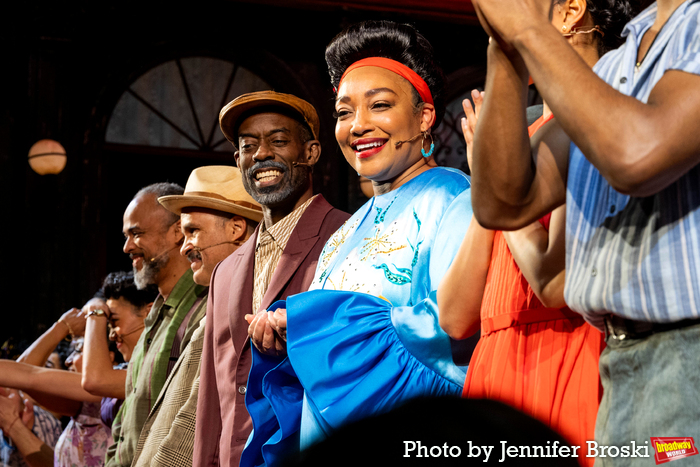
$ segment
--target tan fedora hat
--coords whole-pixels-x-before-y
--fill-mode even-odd
[[[238,143],[236,131],[241,116],[244,112],[257,107],[266,106],[279,107],[292,110],[300,115],[309,127],[313,135],[314,139],[319,139],[320,123],[318,115],[315,108],[308,102],[293,95],[275,92],[276,91],[260,91],[241,95],[222,108],[219,118],[221,130],[227,139],[236,147]]]
[[[183,195],[172,195],[159,197],[158,201],[163,207],[176,214],[180,215],[183,208],[190,207],[199,207],[217,210],[242,216],[255,221],[260,221],[263,217],[262,208],[244,189],[240,169],[230,166],[204,166],[193,170],[188,179]]]

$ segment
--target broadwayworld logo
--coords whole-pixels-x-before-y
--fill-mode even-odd
[[[698,450],[694,443],[694,439],[691,437],[680,438],[662,437],[652,437],[651,440],[655,455],[655,460],[657,465],[664,463],[698,454]]]

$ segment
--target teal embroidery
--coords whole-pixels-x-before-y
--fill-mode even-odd
[[[420,245],[423,243],[423,240],[419,241],[416,246],[411,245],[410,241],[408,241],[409,245],[414,252],[413,258],[411,263],[411,267],[415,267],[416,263],[417,264],[419,252]]]
[[[423,243],[423,239],[419,242],[418,242],[415,248],[411,245],[410,241],[408,241],[409,245],[410,245],[414,252],[413,261],[412,259],[411,267],[415,267],[417,263],[418,259],[420,245]],[[413,212],[414,218],[417,224],[418,230],[417,235],[419,234],[421,227],[421,222],[418,217],[414,208]]]
[[[397,285],[404,285],[410,283],[412,279],[412,271],[407,268],[396,268],[399,272],[404,274],[399,274],[393,273],[385,263],[379,265],[372,265],[376,269],[382,269],[387,280]]]
[[[375,217],[374,224],[379,224],[379,217],[382,211],[382,208],[378,207],[375,207],[376,211],[377,211],[377,215]]]
[[[417,223],[418,231],[417,233],[419,233],[421,228],[422,223],[421,222],[418,217],[416,212],[415,211],[415,207],[413,210],[413,215],[416,222]]]
[[[374,224],[376,225],[381,223],[384,222],[385,217],[390,208],[393,204],[396,199],[396,197],[394,197],[387,207],[383,209],[379,207],[374,207],[377,211],[377,215],[375,217]]]
[[[414,248],[409,239],[407,241],[414,253],[410,268],[400,268],[393,264],[391,265],[396,269],[397,273],[391,271],[389,267],[385,262],[380,265],[373,265],[374,268],[383,270],[386,278],[388,280],[394,284],[399,285],[403,285],[411,283],[412,279],[412,270],[417,263],[421,244],[424,242],[421,239]],[[418,227],[417,237],[421,228],[421,223],[414,208],[413,215]]]

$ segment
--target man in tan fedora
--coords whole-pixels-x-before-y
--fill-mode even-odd
[[[138,191],[125,210],[123,218],[123,232],[125,239],[123,250],[131,258],[134,271],[134,281],[139,289],[151,284],[157,285],[159,294],[144,322],[145,328],[133,351],[127,371],[125,391],[126,397],[114,419],[112,430],[114,442],[107,450],[105,465],[111,467],[127,467],[131,465],[138,442],[139,435],[147,417],[179,357],[189,343],[205,312],[208,288],[195,284],[189,263],[186,258],[177,253],[184,239],[181,230],[179,216],[167,210],[156,201],[158,197],[183,194],[183,187],[172,183],[158,183],[144,187]],[[111,311],[101,299],[92,299],[84,308],[90,320],[104,320],[109,318]]]
[[[209,166],[195,169],[190,176],[183,195],[164,196],[158,200],[165,208],[181,217],[181,227],[185,240],[181,248],[181,254],[189,259],[194,275],[194,280],[197,284],[209,286],[214,267],[233,252],[252,234],[263,215],[261,206],[245,190],[239,169],[228,166]]]
[[[189,259],[195,283],[202,286],[209,286],[212,273],[217,263],[226,258],[248,239],[263,216],[261,207],[244,189],[240,172],[237,168],[228,166],[208,166],[195,169],[189,177],[184,194],[158,197],[158,203],[181,218],[181,229],[185,239],[179,253]],[[195,422],[205,318],[203,318],[188,345],[178,359],[153,406],[141,431],[132,466],[190,466],[192,462]]]
[[[245,396],[251,360],[249,328],[245,315],[254,315],[250,329],[254,344],[272,352],[285,352],[285,341],[269,324],[264,311],[275,301],[307,290],[313,277],[320,253],[327,240],[349,216],[329,205],[322,196],[313,194],[312,169],[320,157],[319,120],[313,105],[295,96],[268,91],[242,95],[225,106],[220,113],[220,129],[236,149],[235,156],[246,190],[263,208],[263,220],[249,241],[217,266],[212,276],[203,351],[195,437],[194,466],[238,467],[242,451],[251,429],[251,421],[245,407]]]

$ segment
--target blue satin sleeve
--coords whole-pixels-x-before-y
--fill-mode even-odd
[[[415,306],[394,307],[387,301],[370,295],[344,291],[316,290],[289,297],[287,301],[288,337],[288,357],[281,362],[261,355],[255,350],[245,403],[253,420],[253,432],[241,460],[241,466],[275,465],[285,454],[299,450],[347,423],[387,411],[415,397],[424,396],[460,395],[466,374],[453,363],[449,338],[439,327],[435,291]]]

